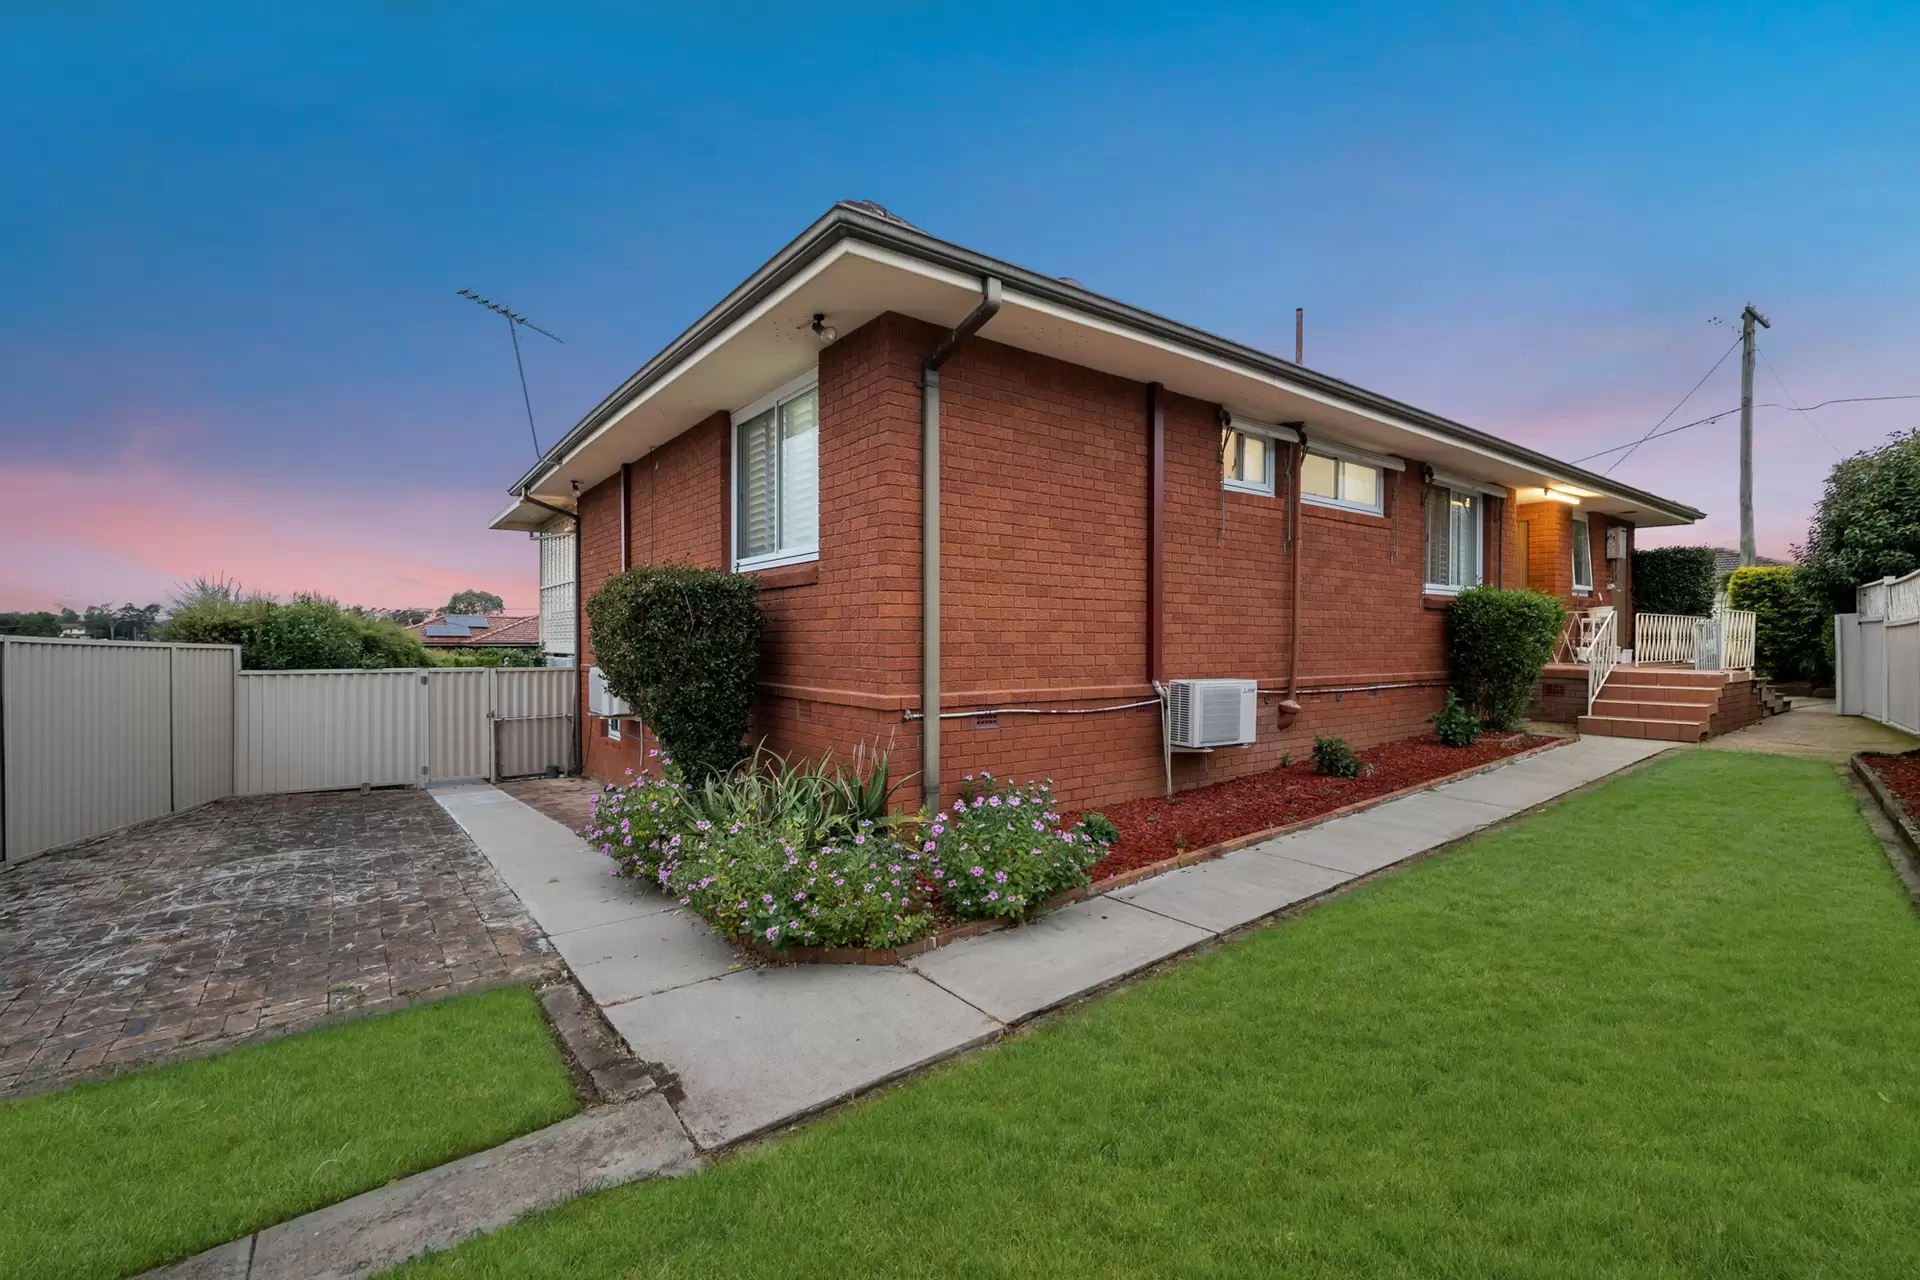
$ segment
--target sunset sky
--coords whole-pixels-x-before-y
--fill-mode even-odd
[[[932,233],[1275,352],[1290,354],[1294,307],[1307,308],[1307,364],[1571,460],[1635,437],[1656,423],[1730,346],[1744,301],[1769,314],[1756,399],[1773,403],[1920,392],[1920,5],[1757,5],[1361,6],[804,6],[776,22],[745,6],[549,18],[540,6],[336,5],[295,16],[276,6],[7,6],[0,43],[0,610],[162,599],[185,577],[220,574],[281,595],[308,589],[371,605],[437,604],[466,586],[536,605],[536,561],[527,537],[485,529],[533,453],[503,325],[454,295],[463,286],[508,301],[566,341],[526,340],[527,372],[546,443],[838,198],[874,198]],[[1786,556],[1836,459],[1920,423],[1920,400],[1758,412],[1756,490],[1761,551]],[[1711,513],[1673,540],[1735,543],[1736,419],[1646,446],[1615,475]],[[1683,423],[1738,403],[1736,355],[1672,419]]]

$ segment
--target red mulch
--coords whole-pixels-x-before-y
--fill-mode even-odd
[[[1920,820],[1920,793],[1920,756],[1908,755],[1869,755],[1864,756],[1865,761],[1877,772],[1888,789],[1905,809],[1910,820]]]
[[[1485,735],[1471,748],[1449,748],[1430,735],[1383,744],[1356,753],[1371,768],[1359,778],[1343,779],[1318,775],[1310,756],[1284,767],[1178,794],[1172,802],[1160,797],[1138,799],[1100,810],[1121,831],[1121,839],[1089,873],[1095,882],[1175,857],[1181,853],[1313,817],[1507,757],[1554,740],[1543,735]]]

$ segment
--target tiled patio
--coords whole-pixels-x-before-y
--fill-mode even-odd
[[[456,824],[422,791],[379,791],[231,799],[91,842],[0,873],[0,1096],[196,1052],[344,1016],[556,971],[559,965],[532,919]]]

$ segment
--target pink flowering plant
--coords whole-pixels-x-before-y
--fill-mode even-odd
[[[1088,871],[1106,853],[1114,829],[1101,815],[1090,814],[1069,830],[1062,830],[1049,783],[1009,784],[984,774],[964,780],[960,797],[936,814],[922,833],[921,851],[934,861],[928,873],[937,886],[941,903],[956,916],[1024,918],[1059,893],[1089,884]]]
[[[585,836],[615,862],[619,873],[646,881],[725,932],[773,947],[891,947],[926,936],[935,926],[925,870],[931,859],[923,850],[896,837],[890,823],[833,811],[821,821],[821,807],[804,798],[766,794],[765,788],[689,787],[669,760],[662,779],[639,778],[598,798]],[[788,770],[779,775],[790,779],[822,775]]]

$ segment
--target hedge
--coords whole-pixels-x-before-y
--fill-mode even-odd
[[[1711,613],[1715,592],[1715,552],[1711,547],[1688,547],[1640,548],[1633,551],[1631,575],[1633,608],[1637,612],[1703,617]]]
[[[1729,576],[1727,586],[1730,609],[1753,611],[1756,616],[1755,669],[1762,676],[1776,681],[1818,677],[1827,665],[1823,641],[1831,621],[1819,596],[1806,587],[1799,570],[1792,566],[1757,566],[1738,569]]]
[[[757,580],[749,576],[677,565],[641,566],[610,579],[587,605],[594,656],[612,693],[624,701],[652,729],[693,784],[730,771],[740,762],[755,690],[762,625]]]

